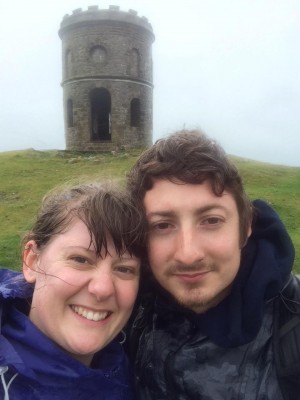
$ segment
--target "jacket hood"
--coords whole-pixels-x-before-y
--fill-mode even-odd
[[[282,222],[276,212],[266,203],[257,199],[253,204],[256,214],[252,233],[242,252],[241,263],[239,272],[234,282],[230,295],[217,306],[201,316],[195,317],[198,323],[213,342],[222,347],[233,347],[247,343],[254,339],[261,326],[266,301],[277,295],[287,282],[293,267],[295,253],[293,244]]]
[[[33,292],[33,285],[26,282],[24,278],[22,273],[14,271],[1,268],[0,271],[0,303],[4,300],[11,300],[17,298],[25,299],[31,297]]]

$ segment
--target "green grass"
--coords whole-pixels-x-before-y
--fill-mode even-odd
[[[55,186],[67,182],[76,182],[86,179],[108,179],[124,181],[127,173],[141,151],[135,150],[129,153],[109,154],[83,154],[61,151],[36,151],[31,149],[22,151],[0,153],[0,266],[16,269],[20,269],[20,241],[23,234],[30,227],[41,201],[42,197]],[[256,162],[232,157],[242,174],[247,191],[251,199],[260,198],[266,200],[277,210],[287,227],[296,248],[296,271],[300,273],[300,168],[287,167]]]
[[[300,273],[300,168],[282,166],[238,159],[234,158],[243,177],[247,192],[251,199],[259,198],[268,202],[278,213],[286,226],[295,246],[296,252],[295,270]]]

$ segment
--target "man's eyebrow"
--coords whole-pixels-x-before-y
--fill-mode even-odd
[[[214,210],[221,210],[227,212],[228,212],[228,209],[224,206],[218,203],[213,203],[195,209],[195,214],[202,214],[209,211]],[[147,217],[171,217],[176,215],[176,211],[170,210],[157,210],[146,213]]]
[[[153,211],[146,214],[147,217],[152,217],[156,216],[161,217],[171,217],[177,214],[173,211],[169,211],[157,210],[158,211]]]
[[[197,214],[202,214],[209,211],[214,210],[221,210],[227,212],[228,212],[228,208],[222,205],[217,203],[212,203],[214,204],[209,204],[205,206],[201,207],[199,207],[196,211]]]

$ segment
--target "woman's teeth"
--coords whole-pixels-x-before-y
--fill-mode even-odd
[[[88,310],[80,306],[76,306],[72,305],[72,308],[74,312],[89,320],[98,321],[104,320],[108,315],[108,312],[98,312],[100,311],[94,312],[95,311]]]

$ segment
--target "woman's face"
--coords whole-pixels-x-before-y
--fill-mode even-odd
[[[23,270],[26,281],[35,283],[29,318],[42,332],[64,349],[72,356],[84,364],[90,365],[93,355],[108,344],[120,331],[126,323],[131,313],[138,290],[140,266],[140,260],[126,253],[119,257],[110,239],[108,237],[108,254],[102,258],[96,256],[94,246],[90,244],[90,236],[86,226],[81,220],[75,218],[66,232],[53,237],[47,245],[39,252],[36,248],[35,242],[31,241],[27,243],[23,258]]]

